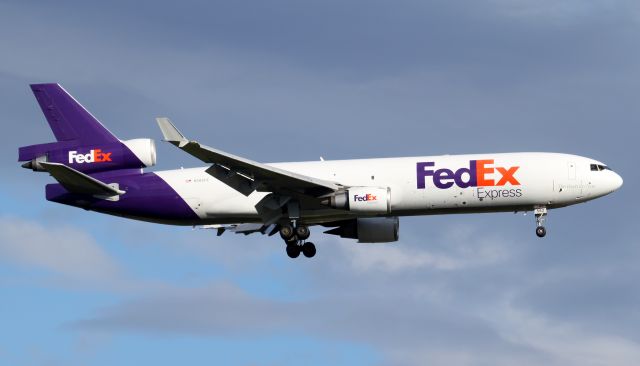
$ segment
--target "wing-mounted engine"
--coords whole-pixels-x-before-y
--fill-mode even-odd
[[[339,191],[323,198],[322,203],[332,208],[346,210],[359,213],[378,214],[386,214],[391,212],[391,192],[389,187],[350,187],[349,189]]]
[[[342,222],[335,228],[324,232],[326,233],[339,236],[345,238],[357,239],[359,243],[381,243],[394,242],[399,239],[399,221],[398,217],[373,217],[371,218],[359,218]]]

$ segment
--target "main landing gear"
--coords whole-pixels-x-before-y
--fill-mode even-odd
[[[308,258],[312,258],[316,253],[316,248],[314,244],[310,242],[306,242],[304,241],[310,237],[310,231],[308,227],[303,225],[298,225],[294,226],[287,223],[280,228],[280,236],[285,242],[287,255],[291,258],[297,258],[301,253]]]
[[[536,235],[541,238],[545,236],[546,234],[546,230],[544,226],[544,224],[547,214],[547,208],[543,206],[544,207],[537,207],[534,209],[534,213],[536,221]]]

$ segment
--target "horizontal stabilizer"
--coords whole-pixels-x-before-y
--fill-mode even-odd
[[[112,197],[121,195],[127,192],[114,187],[60,163],[53,163],[41,162],[42,167],[47,171],[67,190],[72,193],[90,195],[97,197]]]

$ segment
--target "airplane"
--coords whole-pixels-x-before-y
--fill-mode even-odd
[[[190,226],[217,230],[218,237],[226,231],[245,234],[259,233],[271,236],[278,233],[285,242],[287,255],[294,259],[302,254],[309,259],[316,254],[316,245],[309,241],[311,225],[328,228],[324,233],[354,239],[361,243],[387,243],[399,240],[399,216],[503,212],[534,212],[537,237],[546,236],[545,220],[549,210],[586,202],[609,194],[622,187],[623,179],[605,164],[597,160],[570,154],[533,152],[427,156],[394,158],[295,162],[265,164],[212,148],[185,137],[168,118],[156,118],[164,140],[205,163],[205,167],[150,172],[144,170],[156,164],[155,142],[151,139],[119,140],[57,83],[29,85],[57,141],[19,148],[19,160],[24,168],[48,173],[59,183],[46,185],[46,200],[96,212],[155,223]]]

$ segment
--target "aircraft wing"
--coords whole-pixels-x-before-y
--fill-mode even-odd
[[[169,142],[204,162],[213,164],[206,172],[247,196],[255,190],[260,191],[278,193],[289,196],[299,194],[316,197],[338,190],[341,186],[336,183],[307,176],[274,167],[234,155],[206,146],[202,145],[195,141],[189,140],[174,126],[168,118],[156,118],[157,122],[164,136],[165,140]]]
[[[63,164],[55,163],[40,162],[39,164],[46,170],[67,190],[73,193],[90,195],[98,197],[116,197],[125,193],[125,191],[118,189]]]

